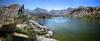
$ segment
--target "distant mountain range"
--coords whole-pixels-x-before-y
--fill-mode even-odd
[[[62,16],[73,17],[100,17],[100,6],[94,7],[87,7],[81,6],[77,8],[70,8],[59,10],[53,10],[49,11],[45,9],[39,8],[35,8],[34,10],[24,9],[25,14],[30,14],[34,16],[49,16],[47,15],[54,16],[60,16],[64,15]],[[20,7],[16,4],[12,4],[14,5],[2,6],[4,7],[0,6],[1,10],[0,8],[1,12],[0,10],[0,13],[4,12],[7,13],[7,12],[8,11],[3,8],[10,7],[13,7],[11,8],[18,7]],[[12,11],[13,11],[16,9],[13,10],[12,8],[11,11],[9,11],[8,9],[9,13]],[[3,12],[2,9],[4,9]],[[17,12],[15,12],[15,13],[16,13]]]
[[[35,9],[31,11],[31,14],[34,15],[53,15],[51,16],[59,15],[63,15],[69,17],[100,17],[100,7],[99,6],[97,7],[87,7],[81,6],[77,8],[71,8],[59,10],[54,10],[48,11],[44,9],[38,8]]]
[[[75,10],[70,11],[70,13],[65,15],[68,15],[66,16],[75,17],[86,17],[99,18],[100,16],[100,7],[99,6],[97,7],[86,7],[80,6],[80,7],[73,9]]]
[[[68,13],[70,11],[74,9],[72,8],[65,9],[59,10],[53,10],[49,11],[45,9],[40,8],[36,8],[33,10],[25,9],[25,12],[27,12],[33,15],[42,15],[40,16],[44,15],[48,15],[48,14],[53,16],[54,15],[64,15]]]

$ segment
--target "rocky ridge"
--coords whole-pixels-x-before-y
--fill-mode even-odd
[[[85,7],[81,6],[77,8],[76,8],[71,11],[68,11],[71,13],[66,14],[66,16],[71,17],[77,17],[82,18],[83,17],[96,18],[100,18],[100,7]]]
[[[11,5],[4,7],[0,7],[0,20],[1,18],[0,23],[0,41],[57,41],[57,40],[52,38],[53,36],[53,31],[50,30],[43,26],[39,24],[33,20],[27,19],[23,17],[27,17],[27,15],[21,14],[25,11],[21,10],[19,12],[19,8],[23,9],[21,8],[22,6],[17,5],[19,4],[13,4],[15,5]],[[25,19],[27,20],[24,20]]]

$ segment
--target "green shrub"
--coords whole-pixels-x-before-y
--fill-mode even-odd
[[[6,34],[8,35],[1,40],[3,41],[12,41],[12,36],[10,34]]]

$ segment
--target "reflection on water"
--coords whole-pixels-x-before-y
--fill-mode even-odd
[[[61,41],[99,41],[100,39],[100,30],[99,32],[100,28],[100,21],[98,20],[82,19],[72,19],[60,17],[55,17],[57,18],[47,19],[40,19],[39,22],[41,24],[49,27],[49,29],[54,30],[56,34],[55,37],[56,38]]]

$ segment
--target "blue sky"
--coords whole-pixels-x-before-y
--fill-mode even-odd
[[[73,7],[84,6],[100,6],[100,1],[98,0],[0,0],[0,5],[3,4],[12,4],[13,3],[24,4],[26,9],[32,9],[30,10],[37,8],[37,7],[49,10],[54,9],[56,10],[61,9],[65,9],[69,7]]]

